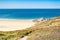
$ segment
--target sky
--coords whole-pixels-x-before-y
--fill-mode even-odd
[[[7,9],[5,8],[9,9],[13,8],[14,9],[20,9],[18,8],[22,9],[26,8],[24,9],[28,8],[26,9],[31,8],[35,8],[33,9],[38,8],[58,8],[59,10],[60,6],[60,0],[0,0],[0,9]]]

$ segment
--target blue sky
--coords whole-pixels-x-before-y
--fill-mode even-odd
[[[19,9],[17,8],[24,8],[22,9],[27,8],[60,8],[60,0],[0,0],[0,9],[11,8],[17,9],[15,8]]]

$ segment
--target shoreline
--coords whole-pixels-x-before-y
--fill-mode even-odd
[[[35,23],[31,21],[34,19],[1,19],[0,17],[0,31],[11,31],[18,30],[22,30],[30,27],[34,25]]]
[[[35,20],[33,19],[19,19],[7,18],[0,18],[0,20]]]

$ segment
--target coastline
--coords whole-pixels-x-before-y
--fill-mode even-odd
[[[34,19],[1,19],[0,17],[0,31],[11,31],[18,30],[22,30],[30,27],[34,25],[35,23],[31,21]]]

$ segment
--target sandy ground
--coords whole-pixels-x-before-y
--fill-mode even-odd
[[[4,19],[0,20],[0,31],[7,31],[20,30],[25,29],[30,27],[34,25],[34,21],[33,23],[32,20],[7,20]]]
[[[19,39],[22,40],[27,40],[28,36],[24,36],[26,37]]]

